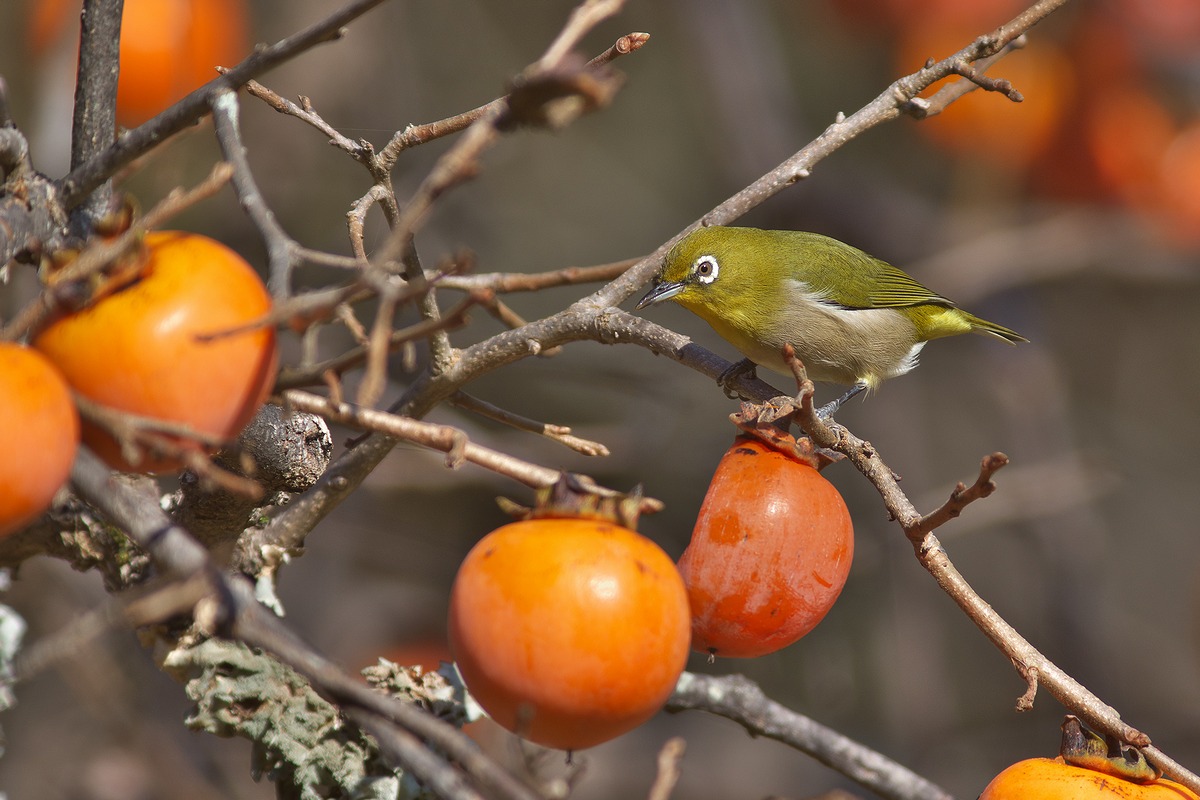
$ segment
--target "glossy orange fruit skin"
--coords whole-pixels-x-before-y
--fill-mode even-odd
[[[243,0],[125,0],[120,44],[120,72],[117,103],[118,122],[128,128],[146,121],[206,82],[218,77],[216,66],[233,67],[249,54],[248,16]]]
[[[190,92],[218,76],[216,66],[233,67],[250,53],[250,22],[245,0],[125,0],[121,30],[117,117],[119,125],[132,127],[148,120]],[[32,54],[41,56],[71,34],[77,44],[82,0],[29,0],[30,9],[25,39]]]
[[[277,362],[274,330],[267,326],[207,340],[198,337],[239,328],[264,317],[271,310],[271,300],[259,276],[238,254],[210,238],[190,233],[162,231],[146,234],[147,257],[140,279],[79,312],[52,320],[34,339],[34,346],[53,362],[76,391],[99,404],[130,413],[186,425],[195,431],[227,439],[235,437],[253,416],[272,388]],[[117,470],[162,471],[179,469],[180,463],[163,459],[131,464],[124,459],[116,442],[97,427],[84,423],[82,440]]]
[[[1034,758],[1018,762],[1007,768],[991,781],[980,796],[979,800],[1094,800],[1200,800],[1196,794],[1180,784],[1164,779],[1139,784],[1098,771],[1067,764],[1060,758]]]
[[[816,469],[749,437],[738,437],[719,463],[701,507],[690,542],[678,563],[687,588],[692,615],[692,648],[723,657],[756,657],[776,651],[807,635],[830,610],[846,582],[853,556],[853,531],[849,513],[840,494]]]
[[[0,537],[13,533],[46,509],[57,491],[67,480],[79,443],[79,420],[66,382],[53,365],[37,352],[12,343],[0,343],[0,420],[4,420],[5,432],[0,438]]]
[[[1075,84],[1072,61],[1062,49],[1044,39],[1023,50],[1006,64],[992,68],[987,74],[1007,79],[1025,96],[1023,102],[1015,103],[1001,94],[977,89],[958,99],[935,117],[922,121],[917,130],[941,147],[975,158],[1002,165],[1005,169],[1024,168],[1049,147],[1061,123]],[[898,69],[909,72],[919,69],[927,58],[945,58],[969,43],[983,27],[979,21],[965,19],[924,26],[909,26],[901,37],[895,58]],[[996,8],[992,26],[1008,20],[1009,14]],[[958,77],[952,77],[946,81],[937,83],[922,94],[927,97]]]
[[[683,669],[688,655],[689,615],[686,592],[673,561],[652,541],[616,524],[586,519],[535,519],[502,526],[478,542],[461,565],[452,588],[449,618],[450,646],[468,689],[494,720],[507,729],[543,746],[569,750],[584,749],[611,739],[640,725],[661,709]]]

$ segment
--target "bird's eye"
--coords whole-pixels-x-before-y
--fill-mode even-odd
[[[692,273],[700,283],[707,285],[712,283],[717,279],[719,271],[719,265],[716,258],[711,255],[705,255],[698,258],[693,264]]]

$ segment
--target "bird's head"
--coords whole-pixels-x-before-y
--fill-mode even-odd
[[[673,300],[704,319],[727,318],[757,306],[777,291],[786,275],[773,273],[778,268],[783,268],[780,260],[771,256],[771,244],[762,231],[748,228],[710,227],[697,230],[680,240],[668,254],[653,287],[637,304],[636,310],[667,300]]]

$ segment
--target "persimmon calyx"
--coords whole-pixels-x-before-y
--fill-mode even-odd
[[[644,496],[640,485],[625,493],[603,487],[585,475],[565,472],[553,484],[538,489],[534,506],[527,507],[504,497],[497,498],[497,502],[503,511],[519,520],[558,518],[576,518],[595,519],[613,523],[636,532],[639,515],[643,513],[654,513],[662,509],[662,502]]]
[[[730,414],[730,421],[745,435],[757,439],[770,447],[818,470],[843,459],[844,455],[835,451],[819,447],[807,436],[794,436],[789,431],[791,417],[798,408],[793,397],[781,396],[760,404],[742,402],[740,411]]]
[[[1138,784],[1150,783],[1161,777],[1161,772],[1148,762],[1139,748],[1125,745],[1113,735],[1103,736],[1084,727],[1078,717],[1067,714],[1062,724],[1062,740],[1059,753],[1065,763],[1110,775]]]

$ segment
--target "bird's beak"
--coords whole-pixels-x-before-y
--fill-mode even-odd
[[[635,310],[640,310],[646,307],[674,297],[681,292],[685,288],[685,284],[680,281],[675,282],[661,282],[656,284],[638,303],[635,307]]]

